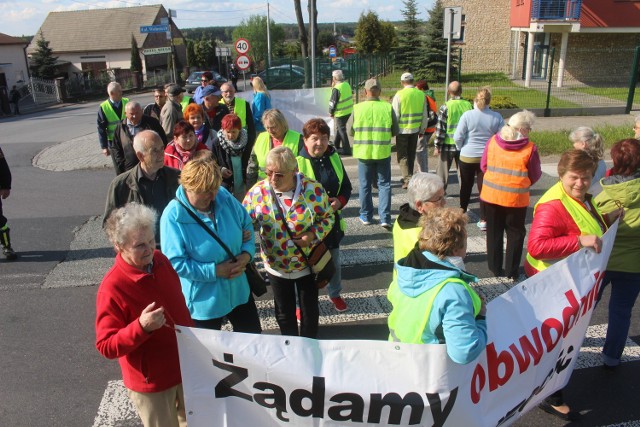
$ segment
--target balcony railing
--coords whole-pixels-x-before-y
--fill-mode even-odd
[[[546,20],[579,20],[580,18],[582,0],[532,0],[532,11],[531,16],[533,21]]]

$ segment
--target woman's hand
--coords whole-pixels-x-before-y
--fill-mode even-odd
[[[226,179],[226,178],[230,178],[233,174],[232,171],[224,167],[221,170],[222,177]]]
[[[245,266],[248,261],[243,263],[240,259],[245,259],[244,256],[248,256],[248,254],[240,254],[236,259],[236,261],[230,260],[225,261],[216,265],[216,276],[224,278],[231,279],[238,277],[245,271]]]
[[[340,210],[342,207],[342,203],[338,200],[340,199],[333,197],[328,198],[328,199],[333,210],[336,211]]]
[[[253,239],[253,231],[245,230],[243,230],[242,235],[242,239],[243,243],[247,242]]]
[[[162,327],[166,322],[164,312],[164,308],[160,307],[154,310],[156,302],[151,302],[142,312],[139,318],[139,322],[142,328],[145,332],[150,333]]]
[[[602,248],[602,240],[598,236],[594,235],[582,235],[578,237],[579,243],[581,247],[590,248],[594,249],[596,253],[600,253]]]
[[[315,239],[315,234],[312,232],[305,232],[298,236],[293,238],[294,243],[300,247],[308,247],[312,245],[312,244]]]
[[[618,219],[622,220],[624,217],[624,208],[619,208],[617,209],[606,214],[605,215],[608,226],[612,224]]]

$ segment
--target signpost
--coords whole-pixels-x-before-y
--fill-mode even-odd
[[[337,51],[336,47],[332,45],[333,46],[329,46],[329,57],[331,58],[335,58],[337,55]]]
[[[236,60],[236,64],[239,70],[244,71],[248,70],[251,64],[249,57],[245,55],[239,55]]]
[[[452,38],[458,38],[461,31],[461,27],[462,7],[447,7],[444,11],[444,30],[443,38],[448,39],[447,46],[446,78],[445,94],[444,98],[446,102],[448,98],[448,88],[450,76],[450,66],[451,48]]]
[[[157,33],[168,32],[169,30],[169,25],[152,25],[148,26],[140,26],[140,32],[143,33]]]
[[[235,48],[238,53],[238,54],[242,55],[247,54],[250,49],[250,45],[249,43],[246,39],[240,38],[236,40],[234,44]]]
[[[147,56],[151,55],[164,54],[171,53],[171,47],[161,47],[157,48],[152,48],[144,49],[143,51],[143,55]]]
[[[236,65],[238,69],[242,71],[243,75],[243,90],[246,90],[246,70],[250,69],[251,62],[247,54],[250,49],[250,45],[249,41],[243,38],[240,38],[235,41],[234,46],[236,50],[239,55],[236,59]]]

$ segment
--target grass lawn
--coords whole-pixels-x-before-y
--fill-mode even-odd
[[[535,126],[530,135],[531,140],[536,143],[541,156],[560,154],[566,150],[572,148],[572,144],[568,138],[571,130],[555,131],[535,131]],[[594,130],[601,135],[605,143],[605,151],[608,152],[612,145],[618,141],[630,137],[630,126],[607,126],[597,127]]]
[[[613,99],[620,101],[626,102],[628,97],[629,91],[627,87],[623,88],[617,87],[603,88],[605,87],[579,87],[577,88],[572,88],[574,91],[592,95],[607,97]],[[634,96],[634,103],[640,103],[640,88],[636,88]]]

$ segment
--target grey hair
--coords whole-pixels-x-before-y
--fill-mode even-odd
[[[423,202],[432,199],[435,194],[445,186],[441,178],[435,174],[423,172],[418,172],[413,175],[408,184],[407,195],[413,209],[415,209],[416,202]]]
[[[523,128],[527,128],[531,129],[536,118],[535,114],[527,110],[523,110],[523,111],[516,113],[509,118],[508,124],[503,127],[500,132],[500,136],[505,140],[512,141],[518,139],[517,134],[519,129]]]
[[[116,90],[122,91],[121,85],[117,82],[110,82],[107,87],[107,93],[110,94]]]
[[[269,151],[266,158],[266,165],[270,165],[277,166],[281,172],[290,172],[296,170],[298,165],[296,158],[292,151],[287,147],[283,146],[279,146]]]
[[[336,79],[338,81],[344,81],[345,79],[344,75],[342,70],[334,70],[332,73],[332,77]]]
[[[114,210],[106,221],[105,226],[105,233],[112,244],[116,247],[125,245],[128,241],[130,233],[135,230],[144,229],[154,231],[157,218],[157,214],[155,210],[142,204],[135,202],[131,202],[120,208]]]
[[[162,142],[160,135],[156,131],[150,130],[144,130],[135,135],[133,143],[134,152],[144,154],[149,146],[149,142],[153,139],[153,140]]]
[[[582,126],[577,128],[570,133],[569,138],[573,143],[581,142],[585,144],[586,148],[585,149],[592,152],[598,159],[602,159],[604,156],[604,143],[602,138],[600,134],[596,133],[593,129],[589,127]]]
[[[130,110],[136,108],[142,108],[141,104],[137,101],[132,100],[127,103],[125,107],[125,110]]]

